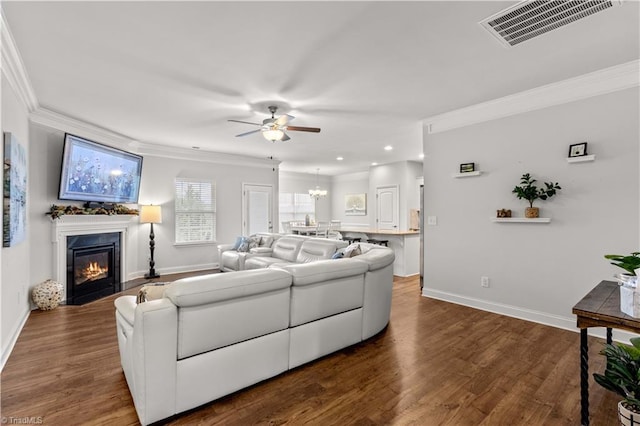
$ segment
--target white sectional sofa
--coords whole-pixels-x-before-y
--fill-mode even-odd
[[[122,366],[140,421],[144,426],[196,407],[373,336],[385,328],[389,321],[393,276],[394,252],[385,247],[362,244],[363,254],[353,258],[321,260],[307,263],[292,263],[258,269],[180,279],[166,286],[163,298],[137,304],[135,296],[122,296],[115,300],[117,332]]]
[[[259,246],[251,249],[247,252],[241,252],[235,249],[233,244],[223,244],[218,246],[220,269],[225,272],[253,269],[266,268],[273,264],[286,263],[306,263],[323,259],[330,259],[337,250],[349,246],[346,241],[332,239],[308,237],[296,235],[284,235],[264,233],[255,235],[269,237],[272,242],[269,246]]]

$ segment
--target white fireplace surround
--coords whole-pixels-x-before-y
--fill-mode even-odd
[[[62,284],[63,292],[63,304],[66,300],[67,276],[67,236],[72,236],[93,234],[118,232],[121,236],[120,253],[120,282],[124,284],[126,280],[127,274],[126,255],[129,236],[129,227],[134,224],[137,224],[137,216],[133,215],[64,215],[59,218],[53,220],[52,229],[53,259],[53,275],[55,280]]]

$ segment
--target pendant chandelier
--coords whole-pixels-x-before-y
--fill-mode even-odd
[[[317,169],[316,178],[316,185],[315,189],[309,189],[309,194],[312,199],[317,200],[326,196],[327,194],[327,190],[321,190],[319,186],[319,168]]]

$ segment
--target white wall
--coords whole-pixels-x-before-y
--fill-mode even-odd
[[[638,87],[436,134],[424,135],[425,216],[437,216],[437,226],[425,226],[425,294],[431,296],[575,330],[575,320],[571,312],[573,305],[601,280],[609,279],[618,271],[603,258],[603,254],[636,252],[640,246],[639,203],[639,92]],[[511,208],[516,216],[522,216],[527,202],[518,199],[511,192],[522,174],[529,172],[540,181],[558,181],[563,188],[555,198],[537,203],[542,215],[553,219],[550,224],[502,224],[489,221],[499,208]],[[589,154],[596,154],[596,162],[569,164],[566,160],[569,144],[587,141]],[[452,178],[460,163],[475,161],[483,172],[482,176],[460,179]],[[490,288],[480,287],[480,276],[490,277]]]
[[[369,172],[358,172],[342,175],[334,176],[332,180],[331,191],[331,203],[332,219],[340,220],[343,226],[361,226],[366,228],[370,227],[371,217],[372,212],[369,206],[367,206],[367,214],[359,216],[345,215],[345,196],[352,194],[358,194],[363,193],[367,194],[367,202],[369,203],[371,196],[369,193]]]
[[[0,302],[2,306],[1,313],[1,331],[2,367],[6,361],[30,310],[28,293],[30,284],[36,284],[32,280],[29,252],[30,243],[29,239],[33,234],[31,227],[31,218],[28,214],[26,225],[27,229],[27,238],[13,247],[3,247],[1,258],[1,297]],[[28,155],[31,151],[27,109],[6,79],[2,73],[1,90],[1,104],[2,110],[1,114],[2,132],[11,132],[23,146]],[[31,176],[33,172],[31,163],[28,159],[27,192],[27,210],[30,206],[33,195],[31,191]]]

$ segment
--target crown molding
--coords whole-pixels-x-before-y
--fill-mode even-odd
[[[174,159],[186,160],[228,165],[250,167],[278,168],[281,162],[276,159],[253,157],[222,153],[198,149],[192,149],[162,145],[135,141],[131,146],[137,154]]]
[[[122,149],[130,149],[136,140],[126,136],[87,122],[67,116],[44,107],[39,107],[31,113],[29,117],[32,123],[80,136],[111,144]]]
[[[21,57],[2,11],[0,9],[1,55],[1,59],[0,66],[2,74],[6,76],[7,80],[29,112],[35,111],[38,107],[38,101],[25,68]]]
[[[539,87],[482,103],[427,118],[423,122],[425,131],[430,134],[451,130],[457,128],[549,107],[630,88],[640,86],[640,59],[629,62]]]

